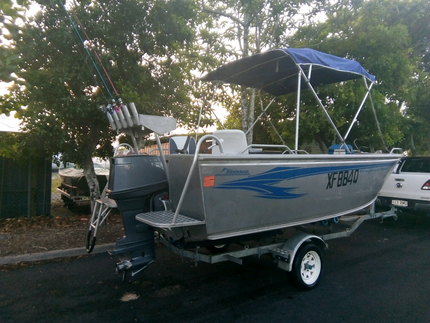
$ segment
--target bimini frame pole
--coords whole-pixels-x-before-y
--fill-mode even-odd
[[[369,95],[374,82],[371,82],[370,86],[368,86],[367,82],[365,77],[363,75],[363,78],[367,91],[363,99],[359,108],[356,113],[352,122],[344,138],[346,140],[352,128],[357,121],[357,118],[361,111],[367,98]]]
[[[162,146],[158,133],[154,132],[156,140],[157,145],[160,152],[160,155],[163,166],[165,170],[167,181],[170,186],[170,179],[169,172],[167,168],[167,164],[166,159]]]
[[[297,95],[296,112],[296,124],[295,143],[295,151],[297,154],[298,149],[299,133],[299,124],[300,108],[301,88],[301,78],[302,74],[301,72],[303,72],[300,67],[301,73],[298,73]]]
[[[199,131],[200,125],[202,114],[204,103],[204,99],[201,104],[200,109],[198,121],[196,132],[195,139],[197,143],[197,141]]]
[[[209,110],[211,111],[211,115],[213,114],[223,129],[225,129],[225,128],[223,124],[220,119],[219,119],[215,113],[213,108],[212,107],[215,95],[216,90],[219,88],[219,84],[221,84],[221,82],[217,82],[213,91],[212,100],[211,98]],[[200,123],[203,115],[203,109],[205,101],[203,98],[200,108],[200,109],[198,121],[195,138],[196,142],[199,140],[197,140],[198,136],[200,127]]]
[[[327,111],[310,82],[309,78],[306,75],[300,65],[297,64],[300,73],[306,82],[309,88],[316,99],[320,107],[324,112],[329,121],[341,142],[343,144],[345,144],[345,140],[340,133],[334,123]],[[345,149],[349,154],[351,152],[348,147],[349,146],[345,145]]]
[[[257,122],[258,122],[261,117],[271,105],[276,98],[275,96],[269,103],[266,107],[261,113],[255,120],[253,124],[249,128],[245,134],[247,135],[253,128]]]

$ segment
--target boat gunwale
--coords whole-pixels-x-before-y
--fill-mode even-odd
[[[236,160],[266,160],[270,161],[281,160],[283,161],[306,160],[318,162],[322,162],[326,160],[332,162],[350,160],[350,161],[375,160],[383,161],[385,160],[390,162],[395,159],[400,159],[404,156],[400,154],[382,154],[370,153],[368,154],[348,154],[342,155],[320,154],[248,154],[226,155],[198,154],[198,161],[223,160],[221,161]],[[168,158],[187,158],[192,159],[194,155],[172,155]]]

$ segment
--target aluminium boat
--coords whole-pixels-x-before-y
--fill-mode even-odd
[[[123,218],[126,236],[117,242],[114,254],[120,255],[123,261],[116,266],[119,272],[131,271],[133,277],[155,260],[155,252],[153,235],[155,231],[177,248],[221,245],[226,243],[278,233],[282,229],[342,216],[369,206],[373,203],[384,181],[401,156],[397,154],[367,153],[355,153],[346,141],[376,79],[357,62],[309,49],[287,49],[272,50],[229,63],[206,75],[201,80],[241,85],[264,91],[276,97],[296,91],[298,96],[296,138],[294,150],[284,145],[247,145],[245,132],[238,130],[217,130],[211,135],[205,135],[197,142],[194,154],[185,153],[187,146],[166,157],[163,153],[158,136],[176,128],[176,123],[173,118],[138,115],[134,112],[132,126],[125,126],[122,131],[136,138],[138,131],[154,132],[160,149],[160,156],[133,155],[111,158],[108,196],[115,200]],[[333,154],[303,154],[298,151],[299,101],[301,89],[306,88],[313,92],[318,104],[335,130],[340,143]],[[345,136],[340,134],[318,96],[314,88],[321,85],[348,81],[362,78],[367,92]],[[202,148],[208,141],[212,143],[210,147]],[[111,123],[113,127],[121,127],[120,123]],[[274,154],[273,149],[278,149],[280,153]]]

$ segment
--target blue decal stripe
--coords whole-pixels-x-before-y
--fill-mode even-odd
[[[242,189],[257,192],[259,193],[257,197],[272,199],[289,199],[298,198],[307,194],[295,194],[290,192],[298,188],[273,186],[285,181],[299,178],[336,172],[340,172],[352,170],[362,170],[382,167],[386,167],[393,162],[386,162],[384,163],[379,163],[360,165],[351,165],[329,166],[304,168],[294,167],[277,167],[271,170],[245,178],[224,183],[213,188],[220,189]]]

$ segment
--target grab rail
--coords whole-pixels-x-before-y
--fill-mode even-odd
[[[196,153],[194,154],[193,161],[191,165],[189,173],[181,193],[181,195],[172,220],[172,225],[176,224],[176,220],[183,202],[185,194],[191,181],[191,176],[193,173],[196,166],[199,155],[200,148],[203,142],[204,142],[208,139],[211,139],[216,141],[218,146],[220,150],[220,154],[224,154],[224,150],[221,143],[220,139],[215,136],[211,135],[205,135],[198,141],[196,149]]]
[[[250,144],[252,145],[248,145],[245,149],[240,152],[240,154],[242,154],[246,151],[251,148],[257,147],[270,148],[286,148],[286,150],[282,152],[282,154],[286,154],[284,153],[288,151],[292,154],[294,154],[294,152],[286,145],[281,145],[263,144]]]
[[[396,151],[400,151],[395,154],[403,154],[403,149],[401,148],[392,148],[390,152],[390,154],[394,154]]]
[[[133,153],[135,152],[132,146],[126,143],[122,143],[118,145],[114,152],[113,158],[114,157],[118,156],[119,151],[121,148],[130,149]]]
[[[301,153],[309,155],[309,153],[305,150],[293,150],[294,153],[297,154]]]

